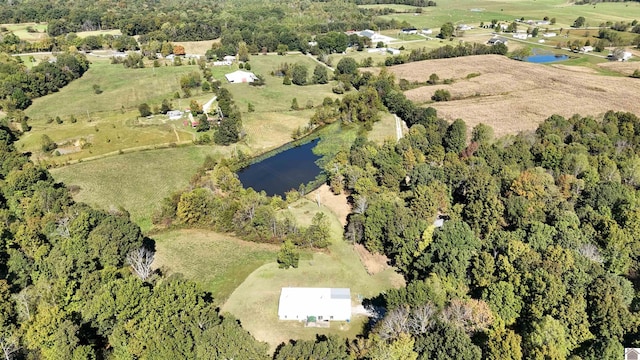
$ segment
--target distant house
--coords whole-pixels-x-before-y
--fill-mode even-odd
[[[229,66],[233,64],[231,63],[233,62],[224,60],[222,61],[215,61],[213,62],[213,66]]]
[[[174,54],[170,54],[165,57],[166,60],[171,60],[172,62],[175,58],[175,55]]]
[[[170,120],[176,120],[182,118],[184,113],[182,111],[178,110],[170,110],[172,111],[168,111],[166,115],[168,116]]]
[[[356,33],[359,35],[357,36],[366,37],[370,39],[372,44],[375,44],[379,42],[388,43],[394,40],[396,40],[395,39],[388,36],[382,35],[371,30],[367,29]]]
[[[545,37],[549,38],[550,37],[555,37],[558,35],[554,32],[549,32],[547,33],[543,33],[542,36]]]
[[[624,351],[624,360],[640,360],[640,348],[625,348]]]
[[[595,49],[591,46],[584,46],[580,48],[580,52],[586,53],[589,52],[591,52]]]
[[[400,54],[400,50],[398,49],[392,48],[388,48],[387,47],[386,52],[393,55],[398,55]]]
[[[223,60],[226,61],[230,62],[234,62],[236,59],[236,57],[231,55],[226,55],[228,56],[224,56]]]
[[[423,29],[422,28],[421,33],[425,35],[429,35],[433,33],[433,30],[429,29]]]
[[[225,74],[225,77],[229,83],[250,83],[258,79],[255,74],[251,72],[240,70],[238,70],[228,74]]]
[[[203,56],[196,54],[185,54],[184,57],[188,59],[199,59]]]
[[[512,35],[513,37],[513,38],[525,40],[527,39],[527,34],[525,33],[516,33]]]
[[[463,31],[472,30],[473,28],[473,26],[470,26],[465,24],[461,24],[457,26],[457,29]]]
[[[350,321],[351,317],[351,296],[349,288],[308,288],[286,287],[281,290],[279,302],[278,315],[280,320],[315,321]]]
[[[376,34],[374,31],[367,29],[358,33],[358,35],[362,37],[366,37],[370,39],[372,39]]]
[[[417,32],[418,32],[416,28],[403,28],[402,31],[403,34],[417,34]]]
[[[630,52],[624,52],[623,57],[621,61],[626,61],[632,58],[633,54]]]
[[[507,44],[508,40],[505,38],[496,36],[488,40],[487,44],[490,45]]]

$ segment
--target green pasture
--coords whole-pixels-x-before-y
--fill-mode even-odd
[[[477,26],[481,22],[487,23],[494,19],[501,21],[511,21],[516,18],[535,19],[541,19],[545,17],[556,18],[556,25],[549,25],[554,28],[569,27],[577,17],[584,16],[588,26],[597,26],[606,21],[631,21],[635,19],[640,19],[640,3],[634,2],[622,2],[616,3],[610,2],[593,5],[574,5],[563,0],[516,0],[499,2],[487,0],[454,0],[456,1],[438,2],[436,7],[426,7],[418,16],[413,13],[392,14],[381,16],[384,20],[395,19],[399,21],[406,21],[418,28],[439,28],[443,23],[450,22],[457,24],[464,23]],[[390,5],[379,5],[379,7],[393,7]],[[373,7],[376,5],[363,5],[363,7]]]
[[[8,31],[12,32],[21,39],[27,41],[32,41],[30,42],[41,40],[48,37],[47,32],[47,23],[18,23],[16,24],[0,24],[0,27],[6,28]],[[28,26],[37,32],[31,32],[27,31]]]
[[[133,221],[140,225],[145,231],[151,228],[151,216],[163,199],[173,192],[187,187],[189,180],[202,164],[206,155],[218,157],[228,154],[229,149],[221,149],[208,146],[194,146],[189,146],[136,152],[123,154],[51,169],[51,173],[57,181],[63,182],[68,186],[79,186],[79,191],[73,195],[76,201],[83,202],[105,209],[122,207],[130,212]]]
[[[392,9],[397,12],[409,12],[414,13],[417,8],[419,8],[419,7],[401,4],[370,4],[368,5],[362,5],[358,6],[361,8],[372,9]],[[426,8],[422,8],[424,12],[424,10]]]
[[[294,85],[282,85],[283,78],[270,75],[273,71],[277,69],[280,64],[287,63],[292,65],[297,63],[304,64],[308,69],[308,81],[312,77],[314,68],[318,63],[308,56],[297,54],[284,56],[272,55],[259,55],[250,57],[251,72],[264,76],[265,80],[265,86],[256,87],[245,83],[239,84],[229,84],[225,85],[231,92],[234,100],[242,111],[246,111],[249,102],[253,104],[256,112],[281,112],[290,110],[293,98],[296,98],[300,107],[305,107],[309,100],[315,106],[319,105],[325,97],[337,97],[331,90],[333,84],[300,86]],[[331,77],[331,72],[328,68],[329,77]]]
[[[122,64],[110,64],[109,59],[97,59],[89,56],[91,64],[89,69],[80,79],[76,79],[56,93],[34,100],[33,104],[26,110],[26,114],[36,121],[43,120],[48,116],[59,116],[63,117],[71,115],[79,116],[89,114],[135,109],[139,104],[147,102],[150,106],[161,103],[164,98],[172,99],[175,92],[180,90],[179,81],[181,76],[188,73],[200,71],[198,67],[191,65],[177,66],[149,67],[141,69],[126,69]],[[98,85],[103,92],[99,94],[94,94],[93,85]]]
[[[118,29],[112,29],[108,30],[104,30],[84,31],[78,32],[76,33],[79,38],[84,38],[90,36],[111,35],[122,35],[121,31]]]
[[[241,283],[256,269],[265,264],[275,262],[277,252],[280,248],[276,245],[255,243],[241,240],[229,235],[204,230],[186,229],[166,232],[153,235],[156,245],[156,253],[154,266],[169,274],[180,273],[186,277],[199,283],[205,291],[210,291],[218,304],[222,304]]]
[[[358,297],[372,297],[388,289],[403,285],[403,279],[390,268],[375,275],[369,275],[366,271],[353,247],[342,239],[342,226],[334,215],[326,208],[306,199],[303,199],[291,206],[291,210],[300,222],[309,221],[317,211],[321,211],[329,215],[333,242],[328,251],[316,251],[309,259],[301,260],[298,269],[279,269],[276,263],[269,263],[258,268],[233,292],[222,308],[239,318],[245,328],[259,340],[268,342],[273,352],[277,345],[289,339],[313,339],[318,334],[335,334],[351,338],[360,333],[366,320],[365,316],[355,316],[350,323],[340,322],[333,322],[330,328],[305,328],[301,323],[293,321],[279,321],[277,314],[280,291],[282,287],[347,287],[351,289],[352,301],[356,306]]]

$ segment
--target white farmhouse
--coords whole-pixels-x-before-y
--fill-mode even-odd
[[[258,79],[254,73],[250,72],[249,72],[241,70],[238,70],[228,74],[225,74],[225,77],[229,83],[250,83]]]
[[[547,33],[543,33],[542,36],[545,37],[555,37],[558,35],[554,32],[549,32]]]
[[[349,321],[351,318],[351,297],[349,288],[308,288],[286,287],[282,288],[279,303],[278,316],[280,320],[288,320],[305,321],[312,317],[316,321]]]

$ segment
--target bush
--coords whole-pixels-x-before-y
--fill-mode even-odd
[[[286,269],[290,267],[297,268],[298,266],[300,256],[293,243],[289,240],[285,240],[277,256],[277,260],[279,268]]]
[[[640,78],[640,69],[636,69],[631,76],[633,78]]]
[[[442,89],[437,89],[431,99],[434,101],[438,102],[443,101],[447,101],[451,100],[451,95],[449,91]]]
[[[146,117],[152,115],[151,110],[148,104],[144,103],[143,103],[138,106],[138,109],[141,117]]]

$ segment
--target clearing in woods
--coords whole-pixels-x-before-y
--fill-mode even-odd
[[[330,218],[332,243],[328,252],[322,251],[313,252],[311,258],[301,259],[298,269],[279,269],[275,262],[264,265],[255,270],[231,295],[222,308],[237,317],[248,331],[259,340],[269,342],[272,352],[281,343],[293,339],[314,339],[317,334],[337,334],[344,337],[352,338],[361,332],[367,318],[361,315],[354,317],[350,323],[342,322],[333,322],[330,328],[305,328],[302,323],[295,321],[279,321],[277,313],[281,288],[286,286],[301,287],[351,287],[352,301],[353,305],[358,305],[358,297],[370,297],[388,289],[404,285],[403,278],[390,267],[374,275],[369,275],[360,260],[358,254],[352,245],[343,240],[342,225],[336,216],[329,208],[322,205],[318,207],[315,201],[315,196],[312,192],[309,197],[314,200],[303,199],[291,205],[291,211],[301,224],[307,226],[314,214],[319,211],[326,213]],[[326,201],[338,201],[339,197],[331,198],[325,193],[320,197]]]
[[[577,114],[584,116],[599,116],[609,110],[619,111],[640,112],[640,102],[630,100],[635,99],[640,91],[640,81],[628,77],[616,76],[606,76],[575,70],[569,66],[559,66],[535,64],[512,60],[499,55],[486,55],[445,59],[420,61],[387,68],[396,78],[424,83],[433,72],[441,79],[454,79],[454,83],[449,85],[441,84],[416,88],[405,92],[406,97],[418,104],[433,107],[438,110],[438,115],[450,121],[461,117],[470,128],[481,122],[493,127],[496,135],[512,134],[525,130],[534,130],[541,121],[554,114],[558,114],[567,117]],[[435,103],[431,102],[431,97],[437,89],[446,89],[452,94],[453,101]]]

